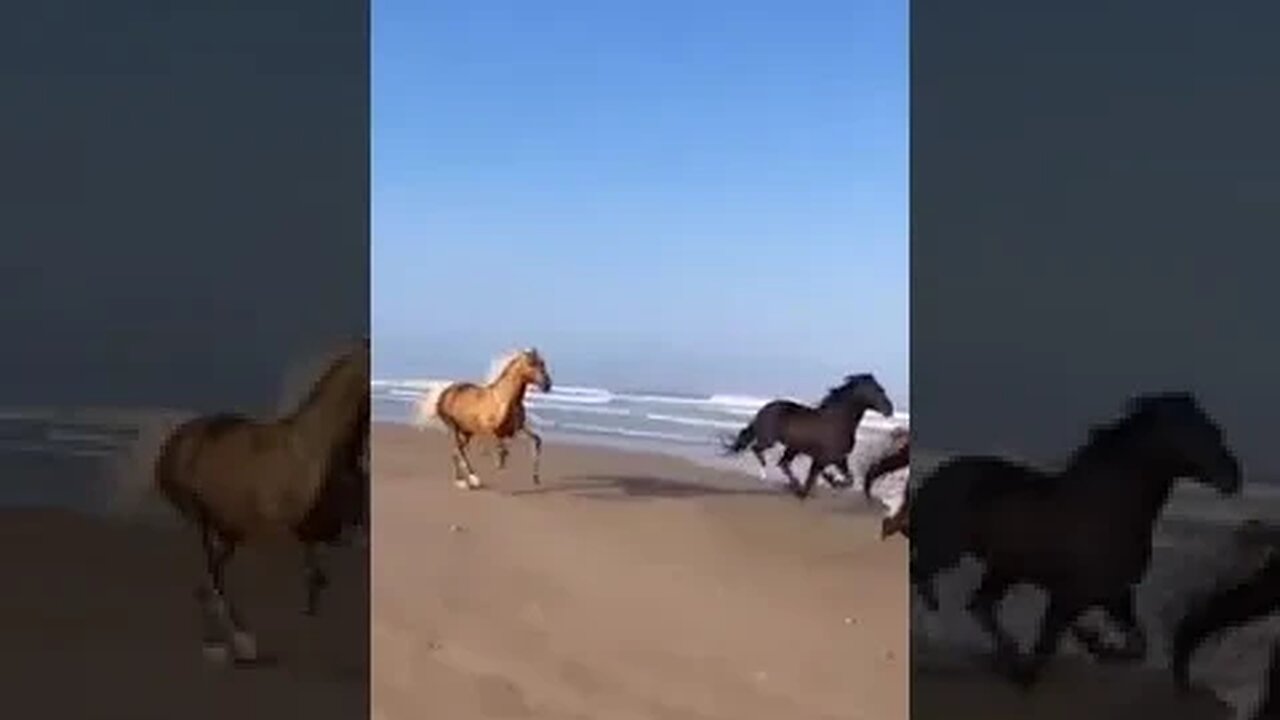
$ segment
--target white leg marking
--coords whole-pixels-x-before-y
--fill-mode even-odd
[[[236,631],[232,636],[232,645],[236,659],[251,661],[256,660],[258,653],[256,640],[250,633],[243,631]]]
[[[468,475],[467,482],[471,489],[480,489],[483,485],[479,477],[473,473]]]
[[[228,648],[225,644],[219,643],[205,643],[202,649],[202,653],[208,661],[219,664],[226,664],[230,659],[230,653]]]

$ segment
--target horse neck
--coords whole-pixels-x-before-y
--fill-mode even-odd
[[[283,421],[310,450],[325,450],[348,439],[357,410],[358,394],[364,388],[350,388],[343,382],[343,378],[326,378],[325,385],[319,388],[290,415]]]
[[[499,403],[508,408],[522,401],[529,381],[515,372],[512,366],[508,366],[496,380],[489,385],[489,389],[494,393]]]
[[[1092,483],[1109,497],[1105,505],[1128,517],[1136,518],[1146,526],[1154,524],[1171,495],[1174,483],[1178,476],[1176,471],[1162,463],[1147,457],[1137,457],[1126,461],[1087,463],[1074,471],[1085,481]],[[1112,488],[1116,482],[1131,483],[1136,492],[1117,491]]]
[[[856,428],[860,423],[868,408],[864,405],[846,405],[836,404],[822,406],[817,410],[821,414],[832,419],[842,427]]]

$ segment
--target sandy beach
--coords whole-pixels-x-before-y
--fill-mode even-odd
[[[489,488],[469,493],[453,487],[444,434],[381,424],[374,429],[373,717],[383,720],[502,718],[645,720],[891,719],[907,717],[907,607],[904,542],[878,540],[878,518],[864,511],[860,497],[820,490],[805,504],[741,475],[706,468],[672,457],[545,443],[542,487],[531,485],[527,446],[514,446],[507,470],[495,473],[493,457],[477,447],[471,456]]]
[[[341,720],[366,717],[368,698],[367,566],[360,550],[338,549],[329,553],[333,583],[319,618],[301,615],[303,594],[296,547],[263,548],[244,552],[228,568],[228,587],[264,651],[277,657],[275,665],[239,670],[208,662],[201,654],[199,616],[191,593],[202,575],[197,536],[171,523],[141,522],[54,511],[0,511],[0,567],[5,568],[7,581],[0,597],[0,635],[4,640],[0,692],[14,717],[64,717],[91,720],[145,720],[289,717]]]

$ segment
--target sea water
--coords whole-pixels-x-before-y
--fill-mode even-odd
[[[549,394],[530,390],[525,399],[526,411],[531,424],[537,431],[560,439],[621,449],[649,451],[679,456],[705,465],[757,474],[757,463],[749,453],[739,458],[724,458],[720,451],[725,441],[746,426],[768,398],[726,394],[688,394],[636,391],[619,391],[590,387],[556,386]],[[412,420],[415,404],[436,381],[383,379],[373,381],[374,421],[406,424]],[[888,419],[868,410],[858,430],[864,456],[879,446],[893,427],[909,425],[909,415],[903,411]],[[854,465],[861,455],[856,448]]]

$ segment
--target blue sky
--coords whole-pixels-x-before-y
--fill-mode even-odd
[[[537,345],[547,357],[558,382],[751,393],[815,392],[846,372],[871,370],[905,406],[908,359],[907,126],[907,14],[905,1],[767,2],[524,2],[376,0],[373,27],[373,314],[377,373],[470,376],[482,374],[490,356],[511,346]]]

